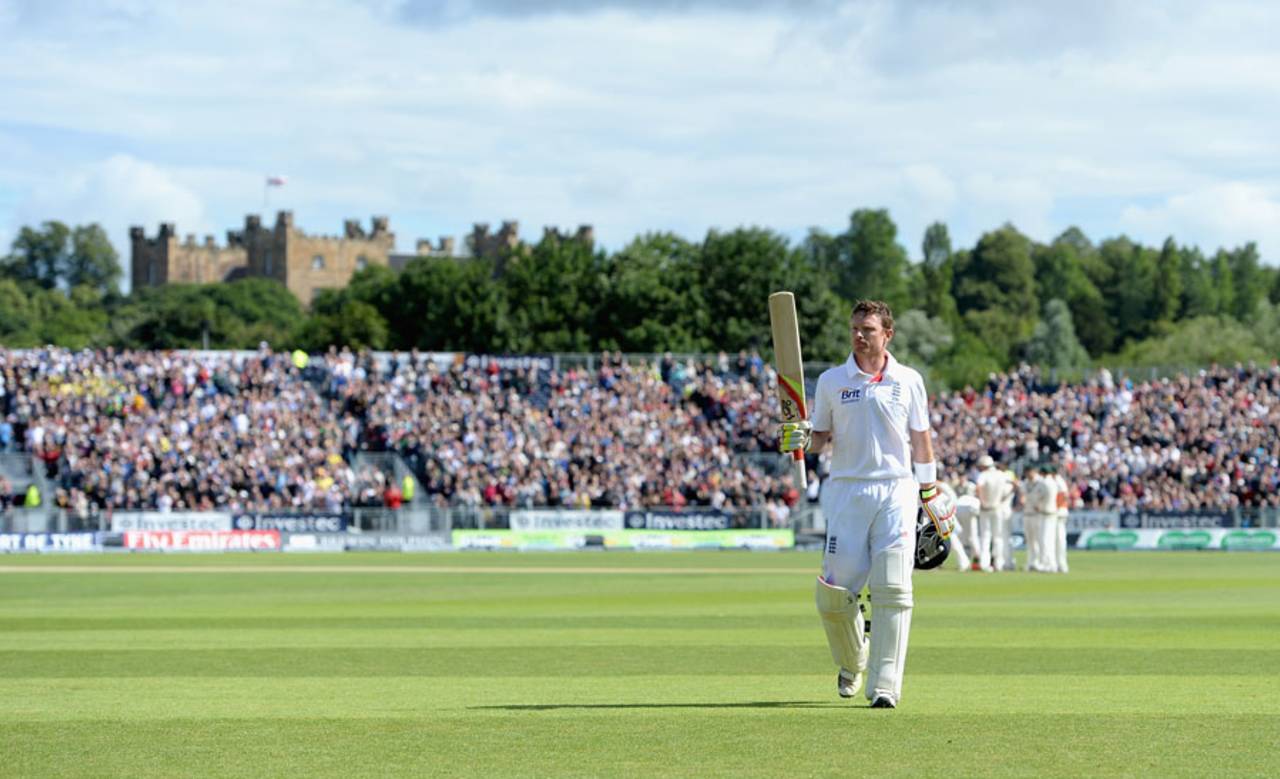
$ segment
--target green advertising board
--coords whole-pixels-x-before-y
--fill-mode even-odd
[[[1076,544],[1077,548],[1103,550],[1203,550],[1252,551],[1280,550],[1280,531],[1268,529],[1226,529],[1222,528],[1200,529],[1189,528],[1164,530],[1143,528],[1134,530],[1087,530],[1082,532]]]
[[[499,530],[452,530],[452,544],[457,549],[566,550],[588,548],[623,549],[687,549],[710,548],[788,549],[795,546],[794,532],[789,529],[771,530],[692,530],[688,531],[618,530],[595,532],[584,532],[580,530],[521,531]]]

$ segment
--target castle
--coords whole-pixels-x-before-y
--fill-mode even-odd
[[[355,272],[369,265],[381,265],[400,271],[413,259],[425,257],[484,257],[502,262],[527,246],[519,238],[517,221],[505,221],[496,233],[491,233],[487,224],[475,224],[463,253],[457,253],[453,237],[443,237],[435,244],[428,240],[417,240],[414,254],[395,254],[395,238],[385,217],[373,217],[369,232],[356,220],[345,220],[343,236],[314,236],[295,227],[291,211],[279,211],[273,228],[264,227],[258,214],[247,215],[243,230],[228,230],[226,244],[220,247],[211,235],[198,242],[192,233],[180,241],[173,223],[162,223],[156,237],[148,238],[141,226],[130,227],[132,289],[175,283],[212,283],[250,276],[278,279],[305,305],[310,303],[318,289],[344,287]],[[584,224],[573,234],[562,234],[555,228],[545,228],[544,238],[581,241],[590,246],[594,244],[593,228]]]

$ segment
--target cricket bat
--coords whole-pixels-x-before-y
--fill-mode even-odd
[[[808,418],[798,324],[794,294],[784,291],[771,294],[768,300],[777,375],[777,396],[781,410],[782,422],[797,422]],[[807,483],[804,451],[798,450],[793,452],[793,476],[795,485],[802,495],[807,491]]]

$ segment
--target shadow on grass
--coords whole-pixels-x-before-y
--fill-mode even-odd
[[[779,709],[794,708],[850,708],[849,703],[800,701],[755,701],[753,702],[719,703],[680,703],[644,704],[640,703],[624,704],[520,704],[467,707],[471,710],[542,711],[569,709],[593,710],[598,709],[610,710],[615,709],[726,709],[743,708]]]

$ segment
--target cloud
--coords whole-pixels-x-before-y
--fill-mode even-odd
[[[1049,221],[1054,199],[1051,193],[1043,183],[1029,178],[1003,178],[984,173],[977,173],[968,178],[964,187],[966,207],[988,219],[995,218],[995,222],[988,225],[987,229],[994,229],[1004,222],[1010,222],[1025,233],[1042,240],[1047,239],[1052,228]]]
[[[49,220],[57,220],[72,225],[98,223],[106,229],[121,258],[122,267],[128,268],[129,252],[128,226],[143,225],[149,234],[154,234],[160,222],[174,222],[182,232],[202,233],[213,232],[213,227],[200,196],[177,181],[174,175],[157,165],[125,155],[115,155],[76,169],[57,171],[33,191],[27,200],[19,204],[16,210],[19,223],[34,225]]]
[[[1160,217],[1180,197],[1233,183],[1273,197],[1280,170],[1280,79],[1280,53],[1267,36],[1280,11],[1268,2],[1036,4],[934,1],[785,2],[710,0],[404,3],[397,0],[296,0],[165,3],[154,0],[24,0],[0,14],[0,33],[10,45],[0,64],[0,133],[22,144],[22,153],[0,156],[0,220],[11,233],[22,220],[107,218],[114,239],[135,223],[177,222],[180,232],[230,229],[262,206],[262,174],[288,173],[289,186],[271,193],[271,208],[292,207],[299,225],[313,232],[337,232],[344,218],[387,213],[404,249],[418,236],[464,235],[472,222],[518,219],[534,237],[542,224],[594,223],[603,245],[616,247],[647,230],[673,229],[695,238],[710,229],[757,223],[800,236],[809,225],[840,231],[855,208],[888,207],[913,253],[928,222],[945,220],[958,247],[1006,221],[1043,240],[1075,223],[1097,239]],[[1222,224],[1182,217],[1179,241],[1259,239],[1265,256],[1280,245],[1256,218]],[[448,16],[449,24],[418,23],[431,7]]]
[[[1256,185],[1239,182],[1227,182],[1172,196],[1153,206],[1130,205],[1122,211],[1121,222],[1138,238],[1148,243],[1157,243],[1171,235],[1183,242],[1188,235],[1198,238],[1203,248],[1211,250],[1221,247],[1234,247],[1251,240],[1258,242],[1264,251],[1263,259],[1275,265],[1280,249],[1280,199],[1275,192]]]
[[[403,18],[412,21],[455,21],[487,17],[510,17],[523,18],[553,15],[580,15],[614,11],[622,11],[644,15],[712,12],[753,13],[764,12],[794,14],[830,14],[842,4],[836,0],[406,0],[399,2],[372,0],[374,7],[395,12]]]

